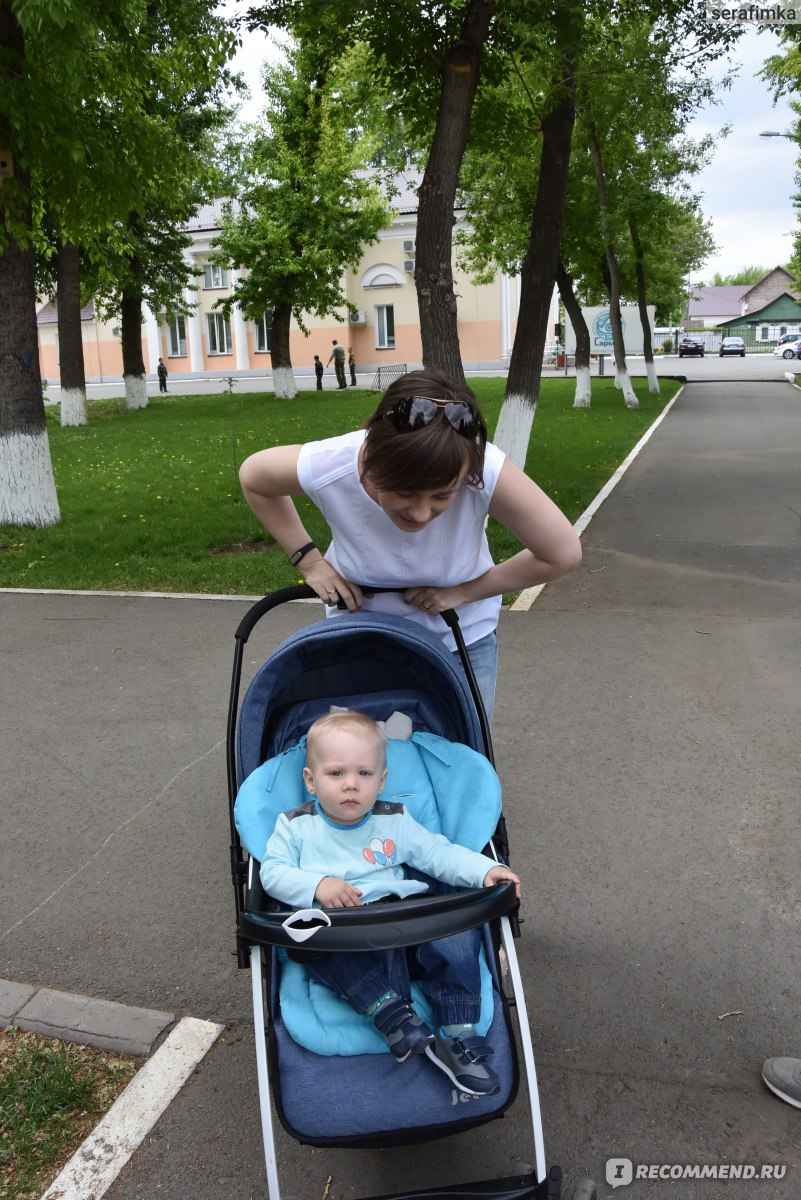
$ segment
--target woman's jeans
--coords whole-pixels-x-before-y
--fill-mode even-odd
[[[493,630],[490,634],[467,646],[468,656],[473,669],[486,712],[488,724],[491,724],[494,706],[497,671],[497,633]],[[453,653],[458,670],[467,679],[458,654],[456,650]]]
[[[479,1020],[481,987],[479,957],[482,931],[478,928],[404,950],[349,952],[330,952],[310,961],[304,957],[303,965],[310,975],[345,999],[357,1012],[364,1013],[391,989],[404,999],[410,999],[410,978],[418,981],[431,1007],[436,1025],[474,1024]]]

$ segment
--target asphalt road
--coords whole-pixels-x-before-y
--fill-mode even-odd
[[[752,380],[779,381],[787,370],[801,370],[798,360],[786,362],[771,355],[751,354],[742,359],[738,357],[720,358],[716,355],[680,358],[677,354],[659,356],[656,367],[660,374],[683,376],[693,381],[715,379],[730,381],[747,381]],[[170,375],[168,395],[223,393],[229,389],[228,376],[200,377]],[[124,386],[121,376],[87,383],[87,397],[93,399],[124,396]],[[272,390],[271,374],[234,374],[234,394],[242,392]],[[627,361],[631,376],[646,375],[644,359],[632,355]],[[297,388],[311,391],[316,387],[313,375],[303,374],[296,377]],[[575,375],[574,369],[545,367],[542,373],[544,377]],[[53,383],[47,388],[46,401],[51,404],[60,400],[59,384]],[[375,372],[357,373],[358,387],[371,387]],[[330,368],[324,379],[324,390],[337,390],[333,373]],[[158,381],[154,378],[148,382],[148,395],[159,396]],[[483,375],[503,375],[505,370],[469,371],[470,376]],[[613,369],[608,355],[603,362],[604,374],[610,375]],[[600,372],[600,364],[596,359],[592,365],[593,376]]]
[[[800,1114],[763,1089],[758,1071],[766,1055],[801,1053],[799,1020],[801,877],[798,872],[801,699],[801,393],[784,382],[740,382],[743,360],[681,360],[698,383],[688,386],[584,535],[582,569],[546,589],[530,612],[502,613],[501,664],[494,733],[515,865],[524,879],[525,922],[519,949],[537,1055],[547,1158],[562,1165],[569,1184],[583,1174],[602,1182],[607,1158],[626,1157],[638,1164],[775,1164],[787,1170],[779,1182],[637,1182],[614,1195],[689,1200],[797,1200],[801,1192]],[[245,601],[0,594],[0,783],[5,821],[0,850],[0,976],[221,1021],[227,1031],[107,1194],[110,1200],[265,1200],[248,979],[234,964],[223,744],[233,634]],[[503,1121],[445,1143],[381,1153],[311,1150],[278,1135],[283,1200],[346,1200],[400,1188],[513,1172],[532,1160],[530,1127],[520,1102]],[[295,605],[276,614],[250,639],[249,669],[314,610]],[[732,368],[724,384],[700,373]]]

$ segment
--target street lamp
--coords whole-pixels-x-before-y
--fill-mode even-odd
[[[779,137],[787,138],[791,140],[796,140],[793,134],[776,131],[764,131],[760,132],[759,136],[764,138]]]

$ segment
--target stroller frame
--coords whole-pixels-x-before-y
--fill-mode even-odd
[[[558,1166],[546,1167],[535,1063],[521,976],[514,941],[519,935],[514,884],[502,883],[490,888],[473,889],[446,896],[424,896],[394,903],[376,903],[364,908],[325,911],[331,925],[316,932],[314,945],[325,951],[363,948],[365,931],[369,928],[370,945],[407,946],[495,921],[505,956],[512,995],[506,997],[505,1006],[514,1010],[528,1094],[535,1167],[528,1175],[385,1194],[363,1200],[435,1200],[458,1197],[482,1197],[486,1200],[560,1200],[562,1173]],[[226,739],[232,878],[235,893],[237,961],[241,970],[250,967],[262,1133],[269,1200],[281,1200],[272,1111],[274,1099],[269,1065],[265,994],[268,958],[275,947],[293,944],[282,924],[288,914],[266,910],[255,860],[247,856],[236,829],[234,805],[243,774],[237,747],[239,703],[244,648],[255,626],[269,611],[291,600],[315,598],[313,590],[304,584],[267,595],[248,611],[236,631]],[[485,756],[494,765],[490,731],[482,700],[454,611],[442,613],[453,634],[473,704]],[[498,861],[509,861],[503,814],[489,848]],[[484,1117],[469,1124],[482,1124],[493,1117]],[[422,1133],[407,1140],[426,1140]],[[356,1140],[353,1145],[379,1144]]]

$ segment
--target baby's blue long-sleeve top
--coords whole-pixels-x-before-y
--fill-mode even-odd
[[[322,878],[329,876],[343,879],[362,891],[361,903],[369,903],[390,895],[404,897],[428,890],[424,881],[404,877],[404,863],[440,881],[459,887],[481,887],[488,871],[499,864],[495,860],[450,842],[444,835],[432,833],[413,819],[401,803],[379,800],[359,823],[345,827],[329,820],[314,799],[279,816],[263,857],[260,875],[265,890],[277,900],[295,909],[315,906],[314,893]]]

